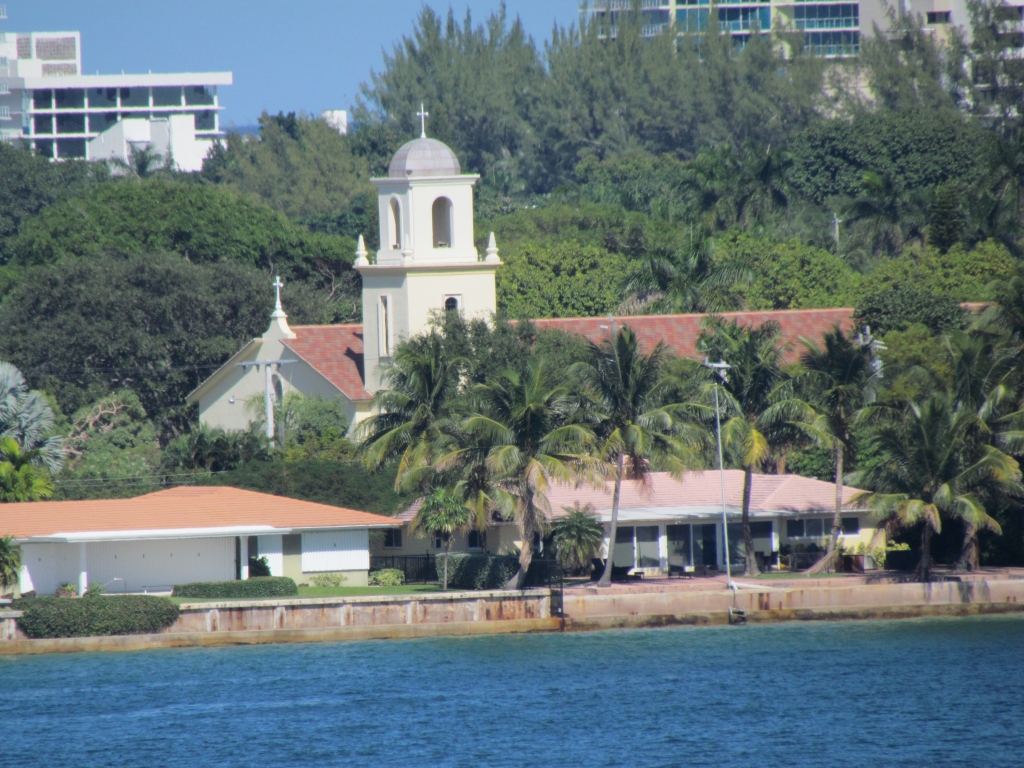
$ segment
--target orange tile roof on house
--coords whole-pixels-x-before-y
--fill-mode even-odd
[[[257,534],[314,529],[391,527],[400,524],[394,518],[338,507],[249,491],[225,486],[181,486],[129,499],[14,503],[0,505],[0,536],[12,536],[16,539],[43,538],[86,540],[102,540],[105,534],[117,539]]]
[[[777,310],[720,313],[720,317],[729,322],[734,321],[747,326],[758,326],[769,320],[777,322],[780,327],[782,344],[788,345],[788,356],[791,360],[802,351],[801,336],[817,343],[836,325],[849,334],[855,327],[852,308]],[[661,340],[676,356],[699,357],[696,345],[703,323],[710,315],[695,313],[693,314],[625,316],[612,318],[617,328],[627,324],[635,332],[642,347],[650,350]],[[597,344],[609,337],[608,318],[592,317],[588,318],[557,318],[532,320],[533,325],[539,329],[555,329],[580,335]]]
[[[292,326],[296,338],[283,340],[284,344],[342,392],[352,401],[370,400],[372,396],[364,389],[365,380],[363,350],[363,333],[361,324],[344,325],[320,325]]]

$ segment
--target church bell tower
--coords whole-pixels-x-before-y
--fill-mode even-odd
[[[380,249],[371,265],[361,236],[354,265],[362,278],[364,373],[366,390],[372,394],[380,388],[379,366],[390,359],[395,348],[404,339],[427,330],[432,313],[458,310],[464,317],[489,319],[496,310],[495,271],[501,265],[492,232],[485,259],[481,260],[474,244],[473,209],[473,186],[480,176],[463,173],[455,153],[442,142],[425,137],[425,112],[421,109],[421,137],[402,146],[391,161],[387,178],[371,179],[378,191]]]

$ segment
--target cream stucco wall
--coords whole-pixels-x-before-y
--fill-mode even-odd
[[[448,297],[457,297],[461,314],[468,319],[490,319],[496,308],[495,272],[498,264],[481,262],[443,266],[371,266],[358,268],[363,278],[363,308],[364,364],[367,391],[372,393],[380,388],[381,338],[383,334],[379,308],[383,296],[389,297],[391,338],[389,347],[393,350],[403,340],[423,332],[428,328],[432,313],[441,312]]]
[[[346,417],[351,427],[368,415],[369,404],[352,401],[315,369],[289,349],[284,342],[296,336],[288,327],[286,321],[275,318],[262,338],[252,340],[225,364],[221,369],[190,396],[189,402],[198,402],[200,422],[206,426],[232,431],[248,430],[251,422],[261,420],[263,416],[251,414],[246,404],[255,396],[263,396],[266,388],[266,368],[261,365],[258,371],[255,365],[244,367],[240,364],[269,360],[292,360],[296,362],[272,367],[271,375],[279,378],[283,395],[298,393],[306,397],[319,396],[329,400],[339,400],[343,403]]]

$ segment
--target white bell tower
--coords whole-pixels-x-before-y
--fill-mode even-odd
[[[492,232],[485,259],[481,260],[474,244],[472,187],[480,176],[461,173],[460,161],[447,145],[425,136],[425,113],[421,107],[421,137],[400,147],[390,163],[388,177],[372,179],[378,190],[380,249],[371,265],[361,236],[354,265],[362,276],[364,368],[365,389],[372,394],[380,388],[379,365],[388,360],[401,340],[425,331],[433,312],[459,311],[464,317],[490,319],[496,309],[495,271],[501,265]]]

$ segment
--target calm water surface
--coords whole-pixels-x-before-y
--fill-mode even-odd
[[[199,649],[0,659],[0,766],[410,766],[821,766],[1024,766],[1024,616],[867,623],[853,622],[452,639]]]

